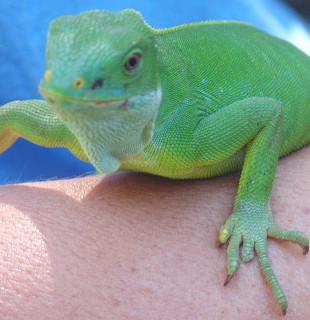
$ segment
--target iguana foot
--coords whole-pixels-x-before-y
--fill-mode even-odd
[[[251,202],[250,204],[239,206],[237,210],[228,218],[226,222],[221,228],[219,236],[220,243],[225,243],[229,240],[227,252],[228,257],[227,264],[227,278],[224,285],[227,285],[240,266],[241,260],[244,262],[251,260],[254,256],[254,252],[257,253],[261,269],[271,287],[275,297],[283,313],[285,315],[288,304],[284,293],[273,270],[267,251],[267,236],[278,239],[289,241],[298,244],[302,247],[304,255],[309,251],[309,240],[302,232],[285,230],[277,226],[273,220],[271,210],[265,205],[259,205]],[[242,243],[241,259],[240,257],[239,248]]]

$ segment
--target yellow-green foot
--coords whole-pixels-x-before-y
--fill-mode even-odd
[[[219,236],[219,241],[223,244],[229,240],[227,252],[227,277],[224,285],[227,285],[239,268],[241,261],[245,262],[251,260],[256,252],[258,256],[260,266],[266,278],[281,309],[285,315],[288,304],[285,295],[273,270],[267,251],[267,237],[293,242],[301,246],[305,255],[309,250],[309,241],[303,233],[298,231],[291,231],[280,228],[273,222],[271,211],[267,206],[252,204],[240,206],[227,220],[221,228]],[[242,243],[241,258],[239,251]]]

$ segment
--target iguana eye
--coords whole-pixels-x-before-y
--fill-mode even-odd
[[[128,58],[127,63],[126,61],[125,67],[128,71],[132,71],[138,68],[140,64],[141,55],[138,53],[136,53],[134,54]]]

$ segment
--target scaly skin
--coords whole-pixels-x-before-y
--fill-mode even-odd
[[[284,315],[288,306],[285,295],[273,271],[266,249],[268,236],[297,243],[303,248],[304,254],[308,253],[309,241],[302,232],[283,230],[274,223],[270,206],[270,201],[278,158],[310,143],[310,58],[288,43],[268,35],[247,24],[232,22],[211,22],[191,24],[164,30],[155,30],[146,24],[139,13],[132,10],[126,10],[121,12],[93,11],[74,16],[58,18],[52,24],[49,32],[46,55],[47,59],[45,76],[40,85],[40,89],[46,101],[33,100],[9,103],[0,109],[0,152],[5,152],[20,136],[43,146],[66,146],[78,157],[93,164],[99,172],[109,173],[119,170],[136,170],[176,179],[203,178],[215,176],[242,169],[240,181],[233,212],[221,229],[219,237],[221,243],[228,242],[227,283],[237,271],[241,262],[251,260],[256,252],[262,269]],[[241,259],[238,248],[242,242]]]

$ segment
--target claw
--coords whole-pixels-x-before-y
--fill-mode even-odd
[[[288,309],[283,309],[282,311],[282,315],[285,316],[286,314],[286,310]]]
[[[231,279],[232,279],[233,275],[228,275],[224,283],[224,286],[227,286]]]
[[[303,249],[303,254],[306,255],[309,251],[309,245],[305,246],[301,249]]]
[[[218,240],[217,239],[216,245],[218,248],[222,248],[224,245],[224,243],[222,243]]]

